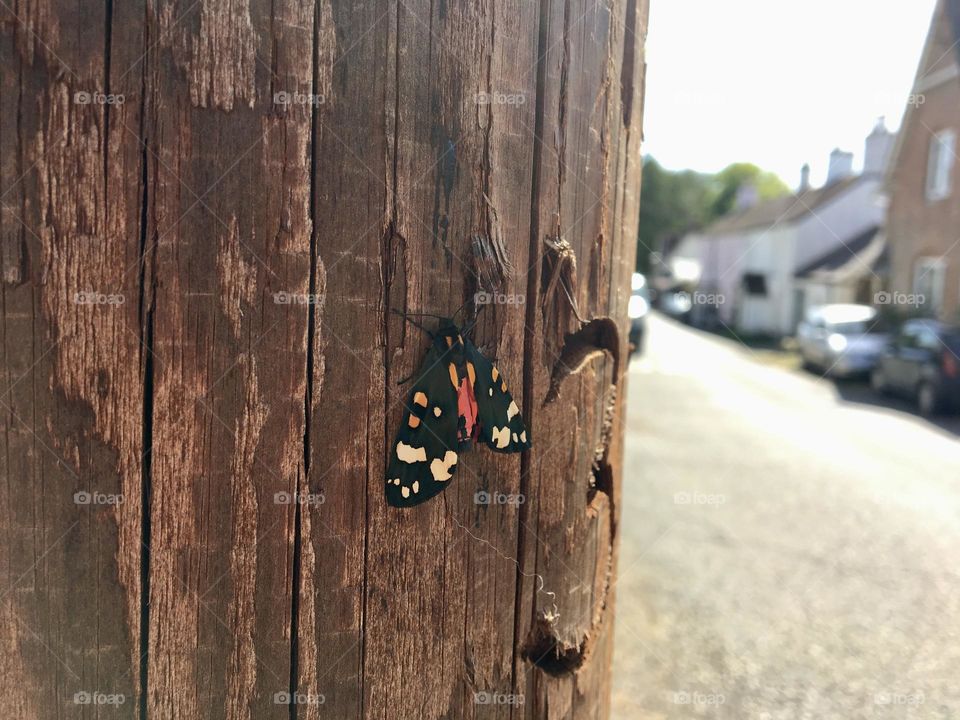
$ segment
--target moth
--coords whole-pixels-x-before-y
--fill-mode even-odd
[[[431,337],[431,344],[414,382],[390,456],[386,477],[386,501],[394,507],[411,507],[427,501],[445,489],[456,471],[460,454],[470,449],[477,439],[498,453],[516,453],[531,447],[531,441],[519,408],[510,394],[506,380],[493,362],[484,356],[464,334],[464,330],[449,318],[439,318],[438,329],[434,333],[421,326]]]

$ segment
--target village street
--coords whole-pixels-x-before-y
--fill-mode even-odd
[[[625,475],[623,480],[613,690],[613,718],[851,719],[858,718],[960,718],[960,439],[960,422],[954,419],[935,425],[912,414],[908,405],[893,401],[883,406],[855,384],[838,386],[811,374],[769,366],[736,343],[693,330],[655,314],[648,318],[646,349],[630,367]]]

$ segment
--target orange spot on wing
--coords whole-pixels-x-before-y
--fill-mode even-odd
[[[474,366],[471,362],[467,362],[467,369],[469,380],[471,386],[475,384],[476,375]]]
[[[408,426],[411,428],[417,428],[421,423],[420,418],[415,415],[410,414],[408,421]]]
[[[448,367],[450,377],[452,384],[455,389],[459,388],[458,376],[455,364],[450,363]]]
[[[415,393],[413,398],[413,402],[418,405],[422,407],[426,407],[428,403],[428,399],[425,393],[419,391]]]

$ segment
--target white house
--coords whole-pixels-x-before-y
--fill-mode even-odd
[[[711,315],[740,332],[779,335],[792,335],[807,306],[824,302],[823,298],[852,293],[855,300],[865,284],[872,287],[883,252],[876,244],[885,211],[882,193],[883,172],[894,138],[881,121],[866,140],[864,170],[859,176],[852,173],[853,154],[835,150],[831,155],[827,182],[821,188],[809,188],[809,170],[805,165],[799,189],[791,195],[757,203],[745,191],[738,199],[738,209],[703,229],[683,237],[671,255],[670,262],[699,266],[698,296],[717,305],[694,308],[694,320],[707,320]],[[840,265],[847,267],[844,273],[822,274],[817,270],[837,270]]]

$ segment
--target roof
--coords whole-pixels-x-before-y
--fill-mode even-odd
[[[796,272],[795,277],[803,279],[813,279],[837,282],[858,277],[870,273],[874,273],[883,260],[886,247],[886,237],[879,226],[873,226],[853,237],[845,240],[839,247],[817,258]]]
[[[779,224],[791,223],[816,211],[818,207],[822,206],[839,196],[861,180],[861,176],[850,176],[821,187],[761,202],[744,210],[731,212],[720,218],[703,230],[704,235],[727,234],[758,227],[767,227]]]

